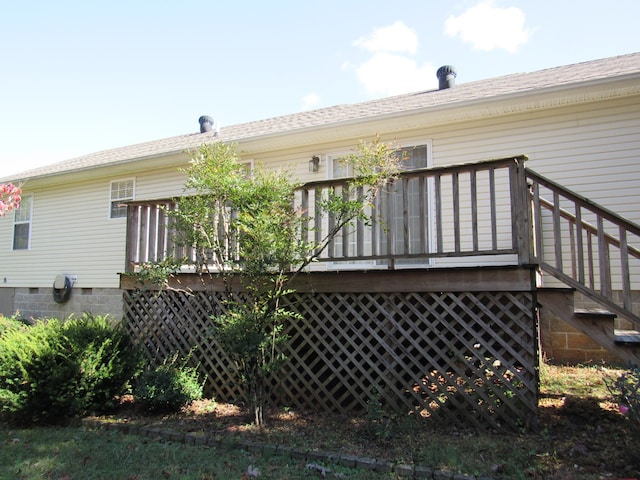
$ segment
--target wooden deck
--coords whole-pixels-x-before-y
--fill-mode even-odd
[[[330,269],[392,269],[420,266],[424,268],[457,266],[504,265],[538,265],[541,270],[630,321],[640,330],[640,317],[633,303],[634,293],[640,290],[640,227],[524,167],[527,157],[518,156],[476,163],[403,172],[397,180],[379,195],[370,210],[370,222],[359,221],[344,228],[318,259]],[[191,247],[174,244],[166,211],[176,207],[172,199],[129,203],[125,272],[134,273],[148,263],[168,258],[194,258],[196,254]],[[333,225],[334,218],[322,211],[321,202],[329,190],[347,196],[346,179],[307,183],[298,192],[295,203],[310,221],[300,233],[302,241],[313,242],[322,238]]]
[[[297,278],[289,306],[303,315],[304,321],[288,325],[287,367],[273,382],[274,401],[284,404],[341,411],[362,410],[375,391],[382,395],[387,406],[457,423],[512,429],[535,424],[538,355],[537,296],[539,273],[545,273],[640,327],[631,297],[640,289],[640,228],[525,168],[525,156],[476,163],[405,172],[379,196],[370,211],[372,220],[345,227],[320,256],[316,270]],[[196,347],[194,358],[207,375],[209,391],[222,401],[235,398],[240,394],[228,359],[209,335],[209,316],[224,309],[217,277],[180,271],[172,279],[174,290],[159,292],[149,285],[140,286],[132,274],[168,257],[192,258],[196,253],[188,246],[174,244],[166,209],[175,208],[172,199],[133,203],[129,205],[126,259],[128,272],[121,277],[128,328],[155,362],[179,352],[186,355]],[[321,199],[329,191],[350,195],[344,180],[308,183],[298,191],[295,201],[309,221],[300,238],[309,242],[322,238],[335,221],[321,209]]]

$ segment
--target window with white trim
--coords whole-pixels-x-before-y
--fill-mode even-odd
[[[251,176],[254,169],[254,160],[250,159],[250,160],[239,161],[240,166],[246,171],[247,176]]]
[[[432,223],[434,218],[433,183],[432,179],[427,180],[426,185],[427,192],[423,192],[421,196],[417,179],[412,179],[407,183],[408,210],[409,252],[403,252],[404,248],[403,234],[404,230],[402,194],[398,191],[395,195],[387,196],[382,201],[380,214],[385,218],[390,211],[392,217],[384,219],[386,226],[381,230],[378,239],[368,238],[364,242],[368,244],[372,241],[376,241],[382,251],[388,251],[387,244],[389,236],[395,239],[391,251],[395,253],[414,254],[421,248],[420,224],[427,230],[426,239],[429,249],[433,244],[432,233],[434,229]],[[432,146],[431,141],[427,140],[413,145],[405,145],[397,150],[397,154],[401,160],[401,170],[411,170],[432,167]],[[331,160],[330,169],[331,178],[345,178],[354,176],[353,166],[340,160],[340,155],[327,157]],[[425,260],[414,260],[404,259],[396,262],[397,265],[407,265],[424,264]],[[428,225],[425,227],[420,217],[420,211],[426,212]],[[421,197],[426,204],[422,209],[420,205]],[[388,230],[393,230],[394,235],[387,235]],[[356,245],[345,245],[345,248],[352,248]],[[365,250],[370,249],[369,245],[365,245]],[[337,242],[342,241],[338,237]],[[390,206],[386,202],[391,202]]]
[[[126,217],[127,213],[127,208],[124,202],[131,201],[135,199],[135,179],[125,179],[121,180],[112,181],[110,185],[110,218],[119,218]]]
[[[332,156],[327,157],[331,160],[331,178],[335,179],[352,177],[354,174],[353,164],[341,159],[342,157],[338,155]]]
[[[419,232],[420,224],[420,193],[417,179],[412,179],[407,183],[408,211],[409,252],[403,253],[415,253],[420,247],[420,236]],[[431,157],[431,143],[421,145],[402,147],[398,152],[402,159],[401,166],[402,170],[415,170],[432,166]],[[391,198],[392,204],[393,218],[388,220],[389,226],[397,233],[393,236],[396,240],[392,251],[399,252],[405,248],[401,233],[404,229],[402,197],[400,193]],[[427,199],[427,208],[428,220],[433,221],[433,210],[434,202]],[[433,190],[432,186],[433,180],[429,179],[426,186],[428,198]],[[400,264],[405,263],[409,264],[416,263],[416,261],[402,260]],[[428,228],[428,231],[433,231],[433,228]],[[386,238],[381,241],[386,242]]]
[[[22,197],[19,208],[14,211],[13,250],[28,250],[30,247],[32,215],[33,197],[29,195]]]
[[[421,145],[415,145],[402,147],[397,150],[398,157],[401,158],[401,169],[406,170],[410,170],[431,167],[431,140]],[[344,158],[339,155],[333,155],[329,157],[332,161],[331,170],[331,178],[348,178],[354,175],[353,165],[339,159]]]

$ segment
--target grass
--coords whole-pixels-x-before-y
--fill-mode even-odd
[[[18,430],[0,427],[0,479],[119,479],[132,480],[155,479],[250,479],[254,468],[260,471],[259,479],[287,479],[320,478],[325,467],[331,470],[325,478],[368,479],[392,479],[396,476],[362,469],[350,469],[326,463],[309,470],[305,461],[288,456],[251,453],[235,446],[239,442],[285,445],[310,451],[326,451],[427,466],[431,468],[498,479],[565,479],[640,478],[640,454],[631,434],[629,422],[618,413],[603,380],[603,376],[617,377],[621,370],[582,366],[574,367],[543,365],[541,369],[540,430],[536,432],[502,433],[438,426],[404,418],[394,418],[385,432],[367,430],[363,417],[347,417],[286,409],[272,412],[268,428],[257,430],[237,407],[206,402],[196,403],[180,414],[144,418],[130,411],[100,420],[104,421],[218,436],[221,447],[207,447],[156,440],[146,436],[130,435],[111,430],[94,430],[78,427]]]
[[[260,472],[259,479],[298,479],[307,478],[316,471],[320,472],[319,464],[315,464],[315,470],[307,469],[307,462],[280,456],[257,455],[238,449],[215,448],[152,440],[135,435],[128,435],[106,430],[88,430],[71,428],[41,428],[26,430],[0,430],[0,479],[50,479],[69,480],[73,479],[96,480],[214,479],[232,479],[251,478],[248,472]],[[390,478],[370,472],[331,465],[326,465],[331,474],[337,473],[341,477],[356,480]]]
[[[587,365],[569,366],[561,366],[546,364],[542,364],[540,371],[540,378],[541,386],[540,390],[541,396],[550,398],[570,395],[585,398],[590,397],[597,398],[602,401],[610,400],[610,396],[604,380],[604,376],[617,376],[623,371],[618,368],[608,368],[600,366]]]

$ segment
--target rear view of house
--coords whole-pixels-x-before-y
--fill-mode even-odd
[[[168,254],[160,235],[158,205],[183,194],[184,175],[178,169],[188,164],[190,151],[207,142],[234,142],[248,167],[287,168],[301,181],[312,184],[297,199],[313,212],[314,193],[326,181],[338,181],[351,173],[335,160],[376,135],[405,151],[409,159],[393,193],[374,207],[384,214],[386,224],[345,231],[329,249],[318,271],[318,282],[358,296],[364,286],[398,295],[420,284],[420,291],[482,292],[470,308],[460,296],[455,311],[471,308],[480,316],[499,309],[498,318],[510,317],[513,304],[496,306],[517,289],[528,293],[513,300],[526,315],[515,314],[523,343],[534,345],[526,353],[536,356],[539,317],[545,354],[558,359],[585,361],[598,359],[638,361],[638,351],[627,345],[640,325],[640,210],[636,207],[640,181],[640,53],[466,83],[455,80],[455,68],[442,67],[439,89],[316,110],[216,129],[214,120],[203,116],[199,132],[92,154],[5,178],[0,181],[24,182],[24,201],[19,211],[0,220],[0,311],[6,315],[19,311],[25,317],[62,316],[87,311],[120,317],[146,313],[125,293],[133,288],[119,274],[134,271],[140,264]],[[436,308],[422,296],[416,311],[448,309],[445,304]],[[406,339],[406,348],[424,348],[410,339],[420,335],[417,331]],[[331,313],[331,292],[326,291],[322,308]],[[408,309],[378,298],[381,308]],[[505,346],[502,354],[510,358],[521,355]],[[485,296],[491,289],[508,292],[497,296]],[[446,335],[450,342],[459,335],[453,330]],[[333,314],[350,315],[347,307]],[[472,350],[477,343],[462,341]],[[447,349],[431,343],[431,349]]]

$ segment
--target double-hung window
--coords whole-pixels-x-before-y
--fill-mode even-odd
[[[13,250],[26,250],[30,248],[33,196],[29,195],[22,197],[19,208],[14,211],[14,223],[13,246]]]
[[[124,180],[111,181],[110,192],[110,218],[117,218],[126,217],[127,213],[127,208],[124,202],[131,201],[135,198],[135,179],[124,179]]]

